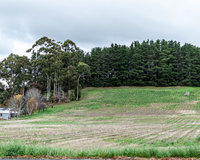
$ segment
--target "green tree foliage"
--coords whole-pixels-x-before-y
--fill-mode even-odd
[[[67,40],[63,42],[55,42],[54,40],[50,39],[47,37],[43,37],[38,40],[35,43],[32,47],[32,48],[27,51],[31,52],[32,56],[31,61],[33,68],[34,81],[38,81],[43,86],[43,90],[44,92],[46,86],[47,99],[48,101],[52,93],[54,98],[57,97],[60,102],[63,97],[64,97],[66,92],[68,93],[69,90],[74,89],[76,88],[77,84],[76,82],[78,77],[77,72],[79,62],[84,60],[84,52],[78,48],[74,42],[70,40]],[[53,86],[53,93],[51,91]]]
[[[113,44],[109,47],[103,48],[96,48],[92,49],[91,53],[85,55],[84,61],[90,66],[91,70],[91,76],[86,81],[88,86],[102,87],[107,86],[118,86],[127,85],[142,86],[146,85],[151,86],[174,86],[178,85],[193,86],[200,86],[200,48],[197,47],[190,44],[184,44],[182,47],[179,42],[173,41],[158,40],[156,41],[148,40],[141,43],[137,41],[133,42],[129,47]]]
[[[9,97],[9,91],[6,89],[5,85],[2,85],[4,84],[0,82],[0,104],[3,104]]]
[[[77,90],[77,79],[83,78],[82,74],[84,74],[87,65],[84,63],[79,63],[84,61],[84,53],[73,41],[69,40],[62,42],[57,42],[47,37],[43,37],[39,39],[26,51],[32,54],[31,59],[29,59],[25,56],[19,56],[14,54],[10,54],[7,58],[0,62],[0,78],[6,81],[8,84],[11,95],[17,94],[20,92],[25,92],[25,87],[37,84],[40,86],[43,94],[46,94],[47,100],[49,100],[51,95],[60,100],[65,97],[69,90]],[[82,73],[80,73],[82,68],[83,67]]]
[[[20,92],[20,88],[24,90],[25,85],[30,81],[31,77],[31,67],[29,59],[25,56],[21,56],[13,54],[10,54],[8,57],[1,62],[0,63],[0,69],[1,67],[0,76],[1,78],[6,81],[10,89],[12,94],[16,94]]]

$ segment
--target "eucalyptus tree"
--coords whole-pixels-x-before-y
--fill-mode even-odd
[[[1,70],[0,73],[0,77],[5,81],[6,81],[11,91],[11,94],[15,94],[20,92],[20,89],[22,89],[23,94],[24,92],[24,88],[25,86],[30,80],[31,75],[30,74],[31,70],[30,63],[29,59],[25,56],[21,56],[13,54],[10,54],[8,57],[1,62],[0,61],[0,66]]]
[[[39,81],[45,84],[47,92],[47,101],[50,98],[52,82],[53,82],[53,95],[61,100],[62,97],[64,97],[65,93],[64,91],[68,92],[67,91],[72,88],[75,88],[75,82],[77,78],[76,71],[79,61],[84,59],[83,51],[79,49],[73,41],[69,40],[67,40],[63,42],[56,42],[53,40],[46,37],[42,37],[37,41],[35,43],[32,47],[32,48],[27,51],[32,53],[32,56],[31,61],[34,68],[33,70],[34,80],[36,81],[40,80]],[[44,82],[44,75],[46,78],[46,85]]]
[[[62,47],[63,54],[62,58],[63,62],[63,66],[65,70],[65,77],[63,77],[64,82],[63,86],[67,92],[72,89],[76,88],[77,73],[77,69],[79,62],[84,60],[84,55],[82,50],[78,47],[76,45],[73,41],[69,40],[67,40],[63,42]]]
[[[31,52],[32,56],[31,60],[33,68],[34,68],[33,71],[34,79],[37,80],[42,80],[45,75],[46,79],[46,85],[47,96],[47,100],[49,100],[51,93],[51,82],[52,82],[55,71],[57,68],[53,65],[56,61],[55,62],[55,58],[60,47],[55,41],[50,39],[46,37],[43,37],[38,40],[35,43],[27,52]]]
[[[78,66],[77,67],[77,90],[76,88],[77,91],[76,96],[76,100],[79,100],[79,91],[80,87],[79,89],[80,84],[79,86],[80,82],[80,78],[86,75],[90,75],[90,68],[88,64],[87,66],[87,64],[83,62],[79,62]]]

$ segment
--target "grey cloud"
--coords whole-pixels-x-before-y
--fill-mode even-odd
[[[198,20],[200,13],[199,9],[200,3],[196,0],[169,0],[167,1],[153,0],[76,0],[18,0],[1,0],[0,5],[0,29],[4,34],[3,38],[15,41],[32,42],[32,43],[42,36],[47,36],[58,41],[62,41],[66,39],[71,39],[84,48],[90,48],[96,46],[107,46],[114,42],[122,44],[127,44],[134,40],[157,39],[177,40],[183,43],[189,42],[200,46],[199,42],[200,30],[199,32],[200,23]],[[6,49],[1,49],[8,46],[1,45],[0,54],[7,51]]]

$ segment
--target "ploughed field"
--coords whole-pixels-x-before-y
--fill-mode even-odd
[[[35,113],[32,117],[26,116],[6,121],[0,121],[0,142],[12,142],[42,146],[46,146],[73,149],[84,149],[126,147],[168,147],[178,147],[191,146],[200,144],[200,88],[196,87],[137,87],[121,87],[117,88],[87,88],[82,91],[82,99],[77,102],[73,102],[62,105],[58,105],[43,112]],[[190,96],[184,96],[185,92],[190,92]]]

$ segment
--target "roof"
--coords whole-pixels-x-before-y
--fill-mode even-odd
[[[8,108],[0,108],[0,113],[3,114],[1,113],[9,114],[10,113],[10,109]]]
[[[2,110],[10,110],[10,108],[0,108],[0,112]]]

